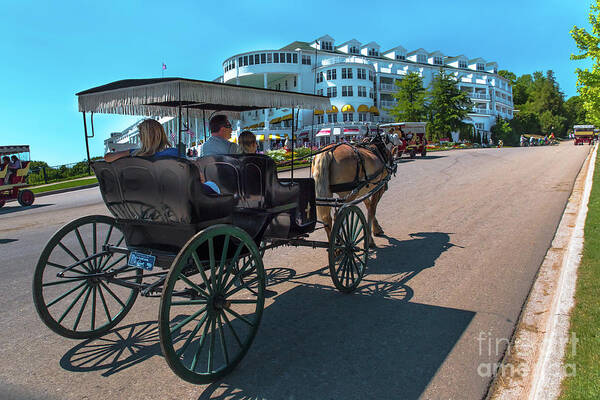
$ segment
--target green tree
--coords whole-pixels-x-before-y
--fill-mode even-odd
[[[577,68],[576,73],[578,77],[577,85],[586,111],[588,120],[595,125],[600,125],[600,0],[596,0],[590,7],[589,20],[592,29],[591,33],[582,28],[575,26],[571,29],[571,34],[579,50],[580,54],[570,56],[572,60],[589,60],[593,62],[592,69],[586,68],[585,69]]]
[[[396,82],[397,91],[393,95],[397,102],[395,106],[389,110],[390,112],[398,122],[403,121],[411,121],[415,122],[424,120],[426,116],[426,104],[427,92],[423,85],[423,79],[417,72],[411,72],[403,79]]]
[[[584,107],[583,99],[579,96],[573,96],[567,100],[564,105],[565,111],[565,116],[567,120],[566,125],[567,129],[571,129],[575,125],[580,125],[589,124],[587,116],[587,112]]]
[[[451,132],[458,131],[467,115],[468,112],[473,106],[468,94],[458,88],[455,76],[449,74],[441,68],[439,72],[434,78],[431,85],[429,111],[429,129],[428,133],[429,137],[432,141],[437,141],[442,138],[447,137],[451,137]]]
[[[499,70],[498,73],[498,75],[508,80],[512,86],[515,84],[517,77],[514,73],[507,70]]]

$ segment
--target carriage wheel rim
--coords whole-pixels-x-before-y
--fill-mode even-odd
[[[217,225],[201,231],[185,245],[173,263],[163,290],[159,316],[159,329],[161,340],[161,347],[169,365],[178,376],[193,383],[206,383],[226,374],[240,362],[249,348],[256,334],[264,306],[264,269],[258,249],[246,232],[234,226]],[[179,287],[178,292],[184,292],[181,287],[195,291],[192,299],[180,301],[174,300],[174,288],[177,283]],[[202,246],[208,247],[208,259],[202,259],[196,251]],[[178,306],[187,306],[188,314],[177,320]],[[191,276],[184,260],[190,260],[195,270]],[[244,250],[250,251],[244,265],[239,266]],[[216,243],[222,235],[223,244],[220,255]],[[244,305],[252,311],[251,315],[240,312]],[[226,255],[235,248],[231,258]],[[242,293],[250,298],[243,299]]]
[[[105,276],[88,276],[105,272],[125,261],[123,256],[108,255],[91,260],[65,272],[66,265],[52,260],[55,252],[70,256],[73,263],[87,256],[99,253],[103,244],[111,244],[120,245],[124,239],[122,232],[116,228],[113,218],[105,216],[87,216],[69,223],[54,234],[45,247],[38,261],[34,275],[33,288],[34,303],[39,316],[50,329],[63,336],[73,338],[89,338],[98,336],[113,327],[122,320],[133,305],[138,293],[137,289],[125,288],[123,293],[106,281]],[[132,267],[123,269],[120,273],[129,277],[128,282],[142,283],[142,270]],[[83,228],[89,224],[91,240],[82,235]],[[70,234],[76,243],[70,247],[66,239]],[[107,225],[105,235],[100,234],[102,225]],[[50,289],[61,292],[52,294],[48,293]]]
[[[349,206],[341,210],[337,217],[332,230],[329,251],[329,264],[330,272],[333,282],[337,289],[343,292],[352,292],[358,287],[365,273],[368,257],[368,241],[370,236],[364,216],[358,207],[354,206]]]

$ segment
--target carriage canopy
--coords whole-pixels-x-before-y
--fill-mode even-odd
[[[11,146],[0,146],[0,156],[4,155],[22,153],[29,153],[30,151],[29,145],[15,145]]]
[[[156,116],[175,116],[179,107],[183,108],[191,115],[197,116],[203,111],[216,111],[228,113],[233,117],[235,113],[268,108],[327,109],[331,107],[329,98],[315,95],[282,91],[181,78],[156,78],[154,79],[132,79],[113,82],[77,93],[79,106],[79,111],[110,114]]]

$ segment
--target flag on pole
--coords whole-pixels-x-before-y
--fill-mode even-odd
[[[162,70],[166,70],[167,68],[166,64],[163,62],[162,65]]]

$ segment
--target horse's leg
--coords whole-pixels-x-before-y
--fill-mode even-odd
[[[378,192],[373,195],[371,199],[369,211],[369,217],[372,221],[371,230],[372,234],[376,236],[383,236],[384,232],[377,220],[376,215],[376,211],[378,203],[383,195],[385,189],[381,188]]]
[[[331,215],[331,211],[330,207],[325,207],[317,206],[317,219],[323,223],[324,224],[324,228],[326,232],[328,241],[330,240],[331,232],[333,225],[333,220]]]
[[[369,247],[374,248],[376,247],[372,234],[372,219],[374,215],[375,214],[371,212],[372,207],[372,203],[373,203],[371,198],[364,199],[364,203],[367,211],[367,226],[369,229],[369,233],[367,237]]]

